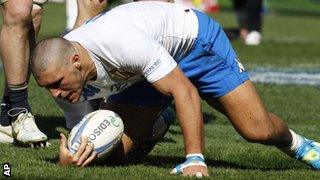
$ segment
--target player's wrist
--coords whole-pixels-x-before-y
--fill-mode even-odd
[[[206,166],[205,161],[203,154],[201,153],[191,153],[193,154],[188,154],[187,153],[185,162],[182,163],[176,166],[171,172],[171,174],[183,174],[183,170],[186,168],[193,166],[201,166],[205,168],[207,168],[207,164]],[[202,175],[200,176],[204,175],[199,172]],[[197,174],[196,176],[198,176]]]
[[[184,162],[189,163],[199,163],[203,165],[205,165],[205,159],[203,154],[199,153],[194,153],[190,154],[187,154],[186,157],[186,161]]]

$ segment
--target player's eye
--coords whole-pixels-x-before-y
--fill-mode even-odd
[[[63,78],[60,79],[52,83],[48,86],[46,87],[49,89],[55,89],[59,88],[63,79]]]

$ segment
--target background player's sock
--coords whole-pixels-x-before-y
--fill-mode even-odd
[[[27,83],[22,83],[24,84],[14,85],[8,85],[8,91],[9,101],[11,104],[11,108],[9,112],[9,114],[12,118],[13,123],[17,118],[20,113],[26,113],[26,111],[31,112],[31,109],[28,102],[28,93],[27,89],[28,85]]]
[[[7,126],[11,125],[11,119],[9,115],[8,116],[8,112],[11,108],[11,105],[9,101],[8,90],[6,82],[5,85],[3,97],[1,103],[1,107],[0,120],[0,124],[3,126]]]

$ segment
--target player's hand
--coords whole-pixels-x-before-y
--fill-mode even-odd
[[[60,135],[61,137],[60,142],[60,146],[59,163],[63,166],[72,165],[79,166],[83,167],[87,165],[91,162],[96,159],[97,155],[97,151],[93,151],[94,147],[95,146],[91,143],[92,144],[88,144],[88,138],[86,137],[82,137],[80,147],[79,145],[78,151],[74,154],[69,151],[67,147],[67,139],[65,135],[61,133]]]
[[[191,154],[186,156],[186,161],[183,163],[175,167],[170,173],[173,174],[177,174],[175,175],[181,174],[184,176],[194,176],[200,178],[204,176],[208,176],[207,166],[206,166],[203,155],[201,154]]]

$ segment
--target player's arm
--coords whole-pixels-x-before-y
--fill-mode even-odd
[[[158,90],[164,94],[174,97],[175,102],[175,106],[181,129],[183,134],[185,147],[185,152],[187,156],[187,161],[180,165],[182,172],[174,172],[177,170],[173,170],[173,174],[180,173],[187,175],[195,175],[200,173],[203,175],[208,175],[207,168],[204,163],[197,164],[192,161],[188,162],[188,155],[202,155],[204,145],[203,134],[203,121],[201,109],[200,98],[197,90],[178,67],[176,67],[167,75],[161,79],[153,83],[153,86]]]
[[[153,83],[153,86],[158,90],[164,94],[174,97],[177,114],[182,131],[184,139],[185,149],[186,154],[198,153],[202,153],[203,149],[203,123],[200,102],[200,98],[197,90],[178,67],[176,67],[167,75],[163,78]]]

